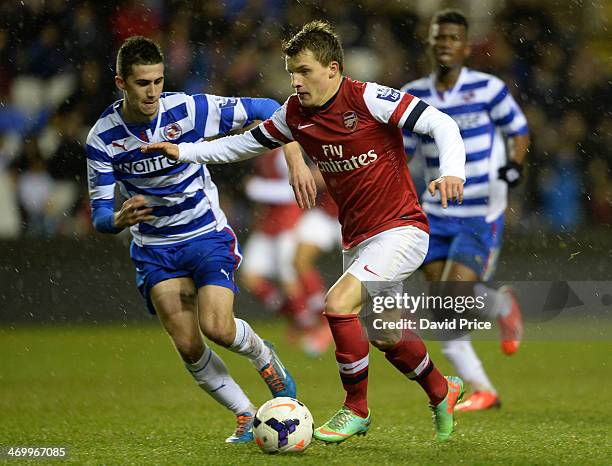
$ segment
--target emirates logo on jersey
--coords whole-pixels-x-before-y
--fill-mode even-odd
[[[168,141],[173,141],[179,139],[182,134],[182,128],[178,123],[174,122],[165,126],[162,130],[163,137]]]
[[[343,114],[343,122],[346,129],[352,132],[353,131],[357,128],[358,120],[358,118],[356,112],[352,111],[348,111]]]
[[[325,144],[321,146],[323,152],[319,157],[313,156],[319,170],[323,173],[333,173],[348,172],[366,167],[375,162],[379,157],[373,149],[361,154],[348,157],[344,157],[344,149],[342,145]],[[320,157],[327,160],[319,160]],[[332,160],[333,156],[337,160]]]

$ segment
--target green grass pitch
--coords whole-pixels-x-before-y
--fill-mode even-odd
[[[126,325],[11,327],[0,327],[0,445],[57,445],[69,447],[69,462],[96,464],[212,464],[216,465],[277,464],[544,464],[572,463],[609,464],[612,457],[610,436],[612,409],[609,386],[612,381],[609,359],[612,347],[610,341],[574,342],[526,342],[517,355],[511,358],[501,355],[496,342],[476,342],[476,347],[499,390],[504,404],[501,410],[460,415],[453,440],[440,446],[432,441],[433,429],[426,400],[419,386],[397,374],[378,351],[372,348],[369,390],[373,421],[369,434],[335,447],[314,442],[302,455],[266,456],[253,444],[228,446],[223,440],[234,429],[234,417],[205,395],[188,375],[159,325],[130,323]],[[282,326],[268,322],[253,322],[260,334],[278,343],[279,352],[298,382],[298,396],[310,409],[317,425],[327,419],[342,403],[342,392],[332,352],[315,361],[284,344]],[[234,376],[255,403],[262,403],[270,397],[267,389],[247,360],[218,348]],[[438,343],[429,343],[430,354],[446,374],[450,365],[441,357]]]

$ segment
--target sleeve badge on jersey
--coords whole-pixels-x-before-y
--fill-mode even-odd
[[[162,134],[165,140],[170,141],[174,141],[178,139],[182,134],[182,128],[178,123],[174,122],[166,125],[162,130]]]
[[[353,131],[357,128],[358,120],[358,118],[356,112],[352,111],[348,111],[343,114],[343,122],[346,129],[352,132]]]
[[[384,86],[378,86],[377,89],[377,98],[382,100],[386,100],[392,102],[397,102],[400,98],[400,93],[398,90],[394,89]]]
[[[238,99],[237,98],[229,97],[219,97],[218,100],[218,105],[220,109],[235,107],[238,103]]]
[[[476,95],[474,91],[473,90],[469,90],[469,91],[462,93],[462,98],[464,102],[469,102],[474,100]]]

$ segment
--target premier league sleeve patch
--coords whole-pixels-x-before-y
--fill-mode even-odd
[[[397,102],[400,98],[400,93],[398,90],[394,89],[384,86],[377,86],[377,98],[382,100],[386,100],[390,102]]]
[[[181,137],[183,131],[181,127],[178,123],[174,122],[166,125],[162,130],[162,135],[166,141],[174,141]]]
[[[218,105],[220,109],[235,107],[238,103],[238,99],[233,97],[217,97],[217,99]]]

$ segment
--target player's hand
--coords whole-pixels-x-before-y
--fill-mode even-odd
[[[284,146],[283,150],[289,171],[289,182],[293,189],[297,204],[302,209],[315,207],[317,190],[315,181],[312,173],[310,169],[304,161],[302,150],[299,144],[294,141]]]
[[[153,209],[147,206],[145,197],[141,195],[137,195],[125,201],[122,206],[119,212],[115,213],[115,226],[122,229],[139,223],[153,220],[155,218],[152,214]]]
[[[455,201],[461,204],[463,200],[464,182],[461,178],[453,176],[443,176],[431,182],[428,187],[428,190],[433,197],[438,189],[440,192],[441,204],[443,208],[447,208],[448,204],[448,199]]]
[[[302,161],[301,163],[293,164],[289,171],[289,182],[293,189],[295,198],[298,205],[301,209],[308,209],[315,207],[317,191],[315,180],[309,167]]]
[[[154,143],[146,145],[142,145],[140,149],[142,153],[161,152],[165,156],[170,159],[175,161],[179,159],[179,150],[177,145],[169,142],[162,142],[158,143]]]
[[[506,182],[510,188],[517,186],[521,182],[522,178],[523,166],[517,162],[510,160],[508,164],[498,169],[498,178]]]

